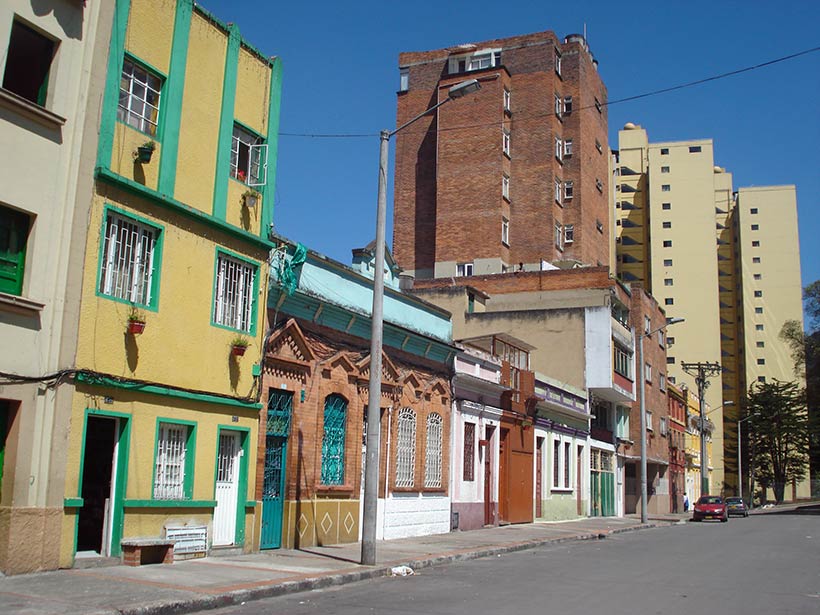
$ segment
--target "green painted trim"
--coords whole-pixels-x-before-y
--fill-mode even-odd
[[[217,148],[217,157],[214,184],[213,216],[221,220],[226,220],[227,202],[227,179],[230,174],[230,152],[233,129],[239,52],[241,39],[238,27],[234,25],[228,25],[228,42],[226,51],[219,133]]]
[[[165,230],[165,227],[136,214],[115,206],[105,203],[100,231],[100,239],[98,253],[95,294],[99,297],[130,306],[135,305],[155,312],[159,310],[160,281]],[[157,238],[154,249],[154,256],[153,260],[154,270],[152,274],[151,291],[151,304],[136,304],[127,300],[102,293],[100,289],[102,278],[102,266],[105,257],[104,253],[107,219],[109,212],[113,212],[124,217],[131,219],[145,226],[149,226],[157,231]]]
[[[245,510],[246,503],[241,499],[243,495],[247,497],[247,480],[250,432],[249,428],[230,425],[219,424],[217,429],[216,448],[214,471],[214,493],[215,495],[218,471],[219,439],[223,431],[232,431],[240,434],[240,445],[243,452],[240,458],[240,462],[239,475],[237,489],[238,496],[237,498],[234,545],[240,545],[244,544],[245,538]]]
[[[135,195],[149,200],[156,204],[176,213],[183,215],[193,220],[247,242],[256,248],[268,251],[275,249],[277,244],[257,236],[231,224],[195,209],[183,203],[127,178],[123,177],[104,167],[97,167],[96,172],[97,179],[102,180],[127,191]]]
[[[249,500],[245,502],[244,507],[247,508],[253,508],[259,503],[255,500]]]
[[[216,500],[160,500],[128,499],[123,502],[124,508],[171,508],[175,509],[186,508],[215,508],[216,504]]]
[[[175,190],[176,169],[178,158],[183,99],[193,4],[192,0],[178,0],[176,9],[168,78],[164,89],[165,101],[162,106],[166,112],[162,119],[163,135],[158,181],[158,191],[164,194],[173,195]]]
[[[119,97],[119,91],[130,7],[130,0],[115,0],[115,8],[109,52],[106,81],[101,114],[100,131],[98,143],[97,166],[109,167],[111,163],[114,135]]]
[[[192,499],[193,495],[194,474],[196,451],[196,437],[197,423],[193,421],[184,420],[172,418],[156,417],[156,428],[154,442],[154,452],[152,470],[152,499],[156,499],[155,490],[156,475],[155,474],[158,451],[160,429],[162,424],[187,426],[186,449],[185,464],[183,482],[183,488],[184,498],[188,500]]]
[[[252,298],[253,302],[251,316],[250,329],[246,331],[229,326],[220,324],[214,321],[214,317],[213,308],[211,311],[211,325],[215,327],[227,330],[246,334],[253,339],[256,335],[257,327],[257,318],[259,306],[259,281],[261,268],[261,264],[222,247],[216,246],[215,251],[213,284],[211,306],[215,306],[217,287],[219,255],[223,254],[231,257],[255,268],[254,282],[254,286],[252,290]]]
[[[278,139],[280,124],[281,94],[282,86],[282,63],[279,58],[275,58],[271,67],[268,119],[267,150],[267,170],[266,183],[259,192],[263,194],[260,230],[261,237],[267,236],[268,229],[272,227],[274,220],[274,198],[276,183],[276,173],[278,158]]]
[[[77,497],[75,498],[64,498],[64,508],[81,508],[84,504],[84,499],[81,497]]]
[[[256,402],[252,403],[207,393],[198,393],[179,390],[160,385],[121,382],[105,376],[92,376],[82,372],[75,375],[77,382],[93,386],[107,387],[183,399],[234,407],[238,407],[248,410],[260,410],[264,404]]]
[[[195,11],[199,13],[205,18],[212,23],[227,33],[229,31],[230,25],[220,19],[211,12],[201,6],[197,4],[194,8]]]

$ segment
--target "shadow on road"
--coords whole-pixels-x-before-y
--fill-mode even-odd
[[[811,504],[813,505],[800,506],[783,510],[762,511],[757,514],[784,515],[820,515],[820,504]]]

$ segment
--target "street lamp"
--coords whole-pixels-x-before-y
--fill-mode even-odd
[[[367,427],[362,532],[361,565],[376,565],[376,542],[379,464],[380,397],[381,387],[383,318],[385,238],[386,216],[386,192],[389,138],[448,102],[479,90],[480,85],[477,79],[470,79],[450,87],[446,98],[392,131],[384,130],[380,132],[380,146],[374,275],[370,358],[369,393],[367,412]]]
[[[637,380],[639,384],[640,402],[640,451],[641,455],[640,466],[641,494],[641,523],[647,523],[647,467],[646,436],[645,383],[643,349],[643,341],[645,337],[650,337],[655,333],[666,328],[668,326],[684,322],[685,318],[673,318],[668,320],[665,324],[651,331],[645,332],[638,337],[639,349],[639,376]]]

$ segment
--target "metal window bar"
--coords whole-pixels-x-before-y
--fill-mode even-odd
[[[465,482],[474,480],[475,454],[475,423],[464,423],[464,437],[463,448],[464,452],[463,465],[463,479]]]
[[[398,416],[396,458],[396,488],[409,488],[414,486],[415,462],[415,445],[416,419],[415,412],[410,408],[401,408]]]
[[[324,424],[322,446],[321,475],[321,482],[325,485],[344,485],[344,462],[347,403],[345,399],[339,395],[334,394],[326,397],[324,409]]]
[[[154,499],[184,499],[185,460],[188,428],[182,425],[166,424],[161,424],[157,450],[154,487]]]
[[[560,441],[555,439],[553,449],[553,487],[560,487],[559,481],[560,471]]]
[[[231,434],[224,434],[220,434],[219,443],[217,474],[217,481],[232,483],[234,478],[235,465],[234,461],[237,451],[237,439]]]
[[[441,415],[434,413],[428,416],[427,421],[425,470],[425,488],[440,488],[442,484],[442,427],[443,421]]]
[[[107,218],[103,252],[104,256],[100,287],[100,293],[129,301],[136,304],[149,305],[151,301],[153,262],[156,243],[156,231],[126,218],[110,213]]]
[[[118,110],[118,119],[147,134],[156,135],[160,100],[161,80],[156,76],[127,60],[124,59],[120,87]]]
[[[567,442],[564,445],[564,485],[567,489],[570,487],[571,455],[571,443]]]
[[[213,322],[247,332],[251,327],[253,299],[252,293],[254,282],[255,271],[253,267],[238,260],[225,255],[219,255],[217,267],[217,291],[215,295]]]
[[[269,394],[268,408],[266,426],[266,435],[271,436],[275,436],[287,438],[289,434],[290,427],[293,396],[293,392],[270,389]]]

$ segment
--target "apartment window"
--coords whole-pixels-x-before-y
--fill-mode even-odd
[[[672,247],[672,240],[664,240],[663,243],[663,247]]]
[[[456,275],[459,277],[465,277],[473,275],[473,263],[464,263],[460,264],[457,264],[457,270]]]
[[[766,377],[764,376],[758,376],[757,379],[758,382],[762,383],[766,383]]]
[[[661,186],[662,191],[665,192],[669,192],[671,189],[671,185],[665,184]]]
[[[122,76],[120,81],[119,102],[117,112],[117,119],[151,136],[156,136],[160,105],[160,96],[162,81],[160,77],[126,57],[123,62]]]
[[[560,468],[561,448],[561,444],[560,440],[554,440],[553,453],[553,488],[559,488],[560,484],[559,479],[561,475]]]
[[[155,467],[153,485],[153,499],[162,500],[178,500],[191,499],[192,495],[194,463],[194,425],[165,422],[159,422],[155,453]]]
[[[651,328],[651,320],[649,316],[644,316],[644,333],[647,334],[650,332]]]
[[[405,407],[400,410],[398,415],[396,457],[396,488],[412,488],[414,484],[415,466],[416,414],[411,408]]]
[[[238,124],[234,124],[231,148],[230,165],[230,173],[233,178],[245,183],[250,186],[259,186],[266,184],[267,160],[267,145],[261,137],[250,132]]]
[[[563,242],[563,229],[561,223],[555,223],[554,228],[554,240],[556,248],[562,251],[564,247]]]
[[[669,155],[669,148],[661,148],[660,150],[660,154],[663,155]]]
[[[574,225],[564,225],[564,244],[570,244],[574,242]]]
[[[664,266],[669,267],[673,266],[673,260],[671,259],[664,259],[663,264]]]
[[[670,347],[674,345],[675,343],[675,337],[673,336],[668,336],[667,339],[667,347]]]
[[[572,200],[574,193],[574,186],[573,181],[564,181],[564,200]]]
[[[504,88],[503,93],[503,107],[505,113],[511,113],[511,93],[509,89]]]
[[[596,96],[594,99],[594,103],[595,107],[599,114],[602,113],[602,107],[601,103]]]
[[[409,90],[409,68],[400,68],[400,84],[399,91],[402,92]]]
[[[599,233],[603,234],[603,225],[601,221],[596,219],[596,229]]]
[[[473,54],[453,57],[449,58],[449,65],[448,69],[450,74],[479,70],[501,65],[501,49],[495,50],[483,50]]]
[[[3,77],[2,87],[37,105],[44,107],[46,103],[50,70],[57,46],[56,42],[17,20],[13,20],[6,55],[5,71]]]
[[[764,348],[765,346],[765,342],[763,341],[757,341],[756,343],[756,347],[760,348]]]
[[[755,215],[758,214],[758,208],[751,208],[749,213]]]
[[[653,420],[652,422],[653,415],[652,411],[647,410],[645,411],[646,427],[647,431],[653,431],[654,427],[653,426]]]
[[[21,212],[4,207],[0,204],[0,292],[18,296],[22,293],[27,243],[30,222],[29,216]]]
[[[505,245],[509,245],[509,220],[506,218],[502,218],[502,225],[501,240]]]
[[[557,178],[554,183],[554,196],[556,203],[561,204],[562,202],[562,182]]]
[[[670,365],[674,365],[675,363],[675,357],[673,356],[668,356],[667,359],[667,364]]]
[[[567,115],[572,113],[573,105],[573,100],[572,96],[564,97],[563,114]]]
[[[568,139],[564,141],[564,157],[568,157],[572,156],[573,148],[573,143],[572,139]]]
[[[662,224],[662,228],[665,229],[671,229],[672,224],[671,221],[664,221]]]
[[[664,285],[667,286],[673,286],[673,278],[665,278],[664,281]]]
[[[614,353],[614,359],[613,363],[615,372],[631,380],[632,379],[631,366],[631,356],[628,352],[624,350],[618,345],[614,345],[613,355]]]
[[[664,300],[664,304],[669,306],[674,305],[674,298],[665,298]]]
[[[601,144],[599,140],[596,139],[595,142],[595,146],[598,152],[602,154],[603,152],[602,144]]]
[[[758,358],[756,362],[757,362],[757,365],[765,365],[765,359],[762,358]]]
[[[557,75],[561,76],[562,60],[560,52],[556,48],[554,53],[555,61],[555,71]]]
[[[598,193],[602,193],[603,189],[603,185],[601,180],[597,178],[596,179],[596,189],[600,192]]]
[[[661,436],[663,437],[667,436],[668,432],[667,423],[667,417],[660,417],[659,420],[659,431]]]
[[[662,391],[666,391],[666,375],[661,373],[660,375],[659,373],[659,389]]]
[[[701,146],[689,146],[689,153],[700,153],[702,150]]]
[[[758,331],[763,331],[764,329],[764,325],[762,324],[756,324],[755,326],[755,330]]]
[[[502,197],[508,201],[510,200],[510,177],[506,175],[502,175]]]
[[[326,485],[344,485],[345,448],[347,409],[347,400],[338,394],[331,394],[325,398],[324,411],[323,434],[321,456],[321,484]]]
[[[670,171],[670,167],[668,166],[662,166],[661,169],[661,173],[669,173]]]
[[[468,293],[468,299],[467,312],[471,314],[474,313],[475,309],[475,295],[472,293]]]
[[[763,314],[763,308],[761,307],[756,307],[754,308],[755,314]]]
[[[559,161],[563,161],[563,144],[560,138],[556,137],[555,140],[555,156]]]
[[[630,436],[629,426],[630,410],[629,408],[618,406],[616,412],[617,412],[616,429],[616,435],[619,439],[628,440]]]
[[[751,230],[754,231],[758,231],[759,229],[759,225],[757,224],[752,224],[751,226]]]
[[[563,459],[564,465],[564,488],[569,489],[571,484],[571,442],[564,442],[564,454]]]
[[[757,273],[753,274],[753,279],[756,280],[760,280],[762,279],[762,275],[760,273]]]
[[[464,427],[463,456],[463,482],[470,482],[475,480],[475,427],[475,423],[469,422],[465,422]]]
[[[503,152],[507,157],[511,157],[511,136],[509,130],[503,128],[502,133],[502,146]]]
[[[752,247],[760,247],[760,241],[752,241]]]
[[[554,96],[554,112],[556,116],[560,119],[562,115],[562,99],[560,95],[556,93]]]
[[[752,257],[752,260],[753,264],[760,264],[761,262],[761,257]]]
[[[442,487],[442,432],[443,420],[441,415],[437,413],[431,413],[427,418],[426,433],[425,476],[424,487],[436,489]]]
[[[661,348],[665,347],[666,343],[665,342],[665,334],[663,329],[659,329],[661,330],[658,330],[658,341],[659,345]]]
[[[250,332],[255,328],[254,317],[257,280],[256,276],[258,267],[254,264],[239,259],[218,251],[217,258],[214,303],[212,316],[214,324],[220,325],[246,332]]]
[[[665,210],[671,210],[671,203],[662,203],[662,209]]]
[[[761,297],[763,296],[763,292],[759,290],[755,290],[754,293],[754,297]]]
[[[144,224],[132,218],[124,216],[108,209],[103,230],[103,246],[98,290],[100,294],[123,300],[137,305],[148,306],[155,306],[157,286],[159,265],[158,258],[160,253],[159,246],[160,229]]]
[[[652,368],[650,364],[649,363],[645,363],[644,370],[644,377],[646,382],[651,384],[652,382]]]

